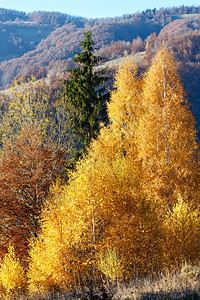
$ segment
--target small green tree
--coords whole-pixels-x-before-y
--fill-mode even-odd
[[[82,146],[81,150],[77,151],[75,156],[75,160],[83,153],[85,153],[92,138],[96,138],[99,132],[99,126],[98,121],[104,121],[107,119],[106,114],[106,101],[108,97],[108,91],[106,94],[106,88],[105,84],[108,79],[105,75],[105,69],[99,71],[95,71],[94,68],[100,60],[100,57],[94,55],[95,50],[93,41],[91,31],[84,32],[84,40],[80,42],[81,51],[80,53],[76,52],[75,58],[73,60],[78,66],[71,70],[68,79],[63,81],[63,89],[62,94],[64,97],[66,102],[67,122],[67,127],[71,130],[78,142],[80,142]]]

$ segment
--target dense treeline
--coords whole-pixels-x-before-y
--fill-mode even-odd
[[[34,21],[41,24],[45,25],[58,26],[62,26],[65,22],[77,20],[85,22],[87,20],[82,17],[73,16],[66,14],[58,12],[38,11],[33,12],[27,14],[24,12],[19,11],[10,9],[0,8],[0,21],[2,22],[11,21],[15,21],[17,18],[22,21]],[[150,20],[156,23],[165,23],[165,26],[170,21],[166,19],[171,17],[170,22],[180,15],[187,14],[200,14],[200,7],[190,6],[185,6],[183,5],[179,7],[167,8],[162,8],[158,10],[154,9],[147,9],[140,13],[128,14],[121,17],[117,17],[114,19],[127,19],[134,18],[138,20]],[[102,18],[103,19],[97,19],[89,20],[93,23],[95,22],[97,23],[108,19],[112,21],[112,18],[106,18],[106,19]]]
[[[24,12],[20,12],[16,10],[1,8],[0,9],[0,20],[1,22],[12,21],[16,20],[18,18],[25,21],[26,19],[27,21],[28,17],[26,13]]]
[[[64,25],[65,22],[67,22],[75,20],[79,20],[80,21],[85,19],[83,17],[79,17],[71,16],[70,15],[58,12],[54,12],[40,11],[29,13],[27,14],[24,12],[19,11],[10,9],[0,8],[0,22],[4,22],[23,21],[36,22],[36,23],[48,26],[60,26]]]
[[[199,264],[200,219],[199,204],[199,146],[197,142],[194,118],[189,108],[177,69],[176,65],[169,50],[162,46],[156,53],[148,70],[142,75],[138,75],[138,67],[129,58],[118,69],[114,82],[115,89],[107,106],[109,122],[107,126],[102,124],[98,137],[92,140],[88,149],[88,153],[78,160],[75,170],[68,174],[68,183],[62,171],[70,154],[70,147],[73,143],[63,123],[63,97],[59,98],[54,106],[50,105],[48,94],[43,86],[33,81],[28,83],[15,83],[9,103],[2,116],[1,138],[2,148],[0,160],[1,232],[1,254],[7,253],[1,261],[0,276],[1,294],[7,297],[23,294],[42,297],[50,293],[67,292],[88,288],[92,298],[95,287],[100,287],[105,296],[104,282],[108,281],[117,284],[139,277],[156,274],[167,269],[175,269],[185,260],[193,264]],[[83,48],[83,57],[87,48],[82,42]],[[54,139],[57,135],[66,139]],[[67,89],[65,97],[70,97]],[[77,106],[78,111],[83,106]]]

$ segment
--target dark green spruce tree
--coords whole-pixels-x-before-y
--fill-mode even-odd
[[[83,153],[86,153],[91,139],[96,138],[99,132],[99,121],[106,122],[107,118],[106,109],[106,101],[108,100],[109,94],[106,89],[106,83],[108,79],[105,75],[105,69],[98,72],[94,70],[101,58],[94,55],[95,50],[93,41],[91,31],[84,32],[84,40],[80,42],[81,53],[76,52],[73,60],[77,66],[68,72],[70,72],[68,79],[63,82],[63,91],[62,93],[65,98],[66,104],[67,122],[67,126],[81,146],[76,152],[74,159],[75,162]]]

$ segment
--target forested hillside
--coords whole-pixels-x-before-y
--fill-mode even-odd
[[[92,126],[94,119],[88,115],[88,123],[83,117],[82,107],[85,112],[90,100],[93,104],[89,109],[95,112],[94,95],[91,89],[84,103],[81,96],[90,80],[92,73],[83,65],[76,68],[75,77],[71,76],[71,87],[52,105],[46,88],[39,82],[31,81],[27,83],[19,82],[10,90],[8,106],[1,119],[0,194],[1,220],[0,235],[1,239],[0,292],[3,298],[25,296],[42,298],[64,294],[75,299],[90,298],[113,299],[109,287],[118,292],[120,284],[127,284],[132,280],[144,278],[148,275],[155,276],[181,267],[182,261],[189,262],[192,273],[182,275],[181,292],[176,285],[176,292],[183,296],[189,292],[199,294],[199,242],[200,238],[199,185],[199,145],[196,138],[195,121],[188,105],[175,62],[167,48],[163,47],[153,57],[150,68],[141,76],[135,63],[128,57],[117,71],[114,84],[115,88],[107,105],[108,125],[102,125],[98,136],[91,135],[90,142],[84,145],[88,148],[65,177],[66,166],[73,154],[73,145],[72,133],[78,136],[79,132],[66,130],[68,112],[64,108],[64,103],[72,96],[76,96],[76,101],[68,101],[68,108],[76,119],[70,121],[81,125],[82,130]],[[85,34],[85,41],[82,45],[82,52],[78,58],[91,58],[90,51],[86,52],[88,40],[91,44],[91,32]],[[83,74],[87,80],[83,82]],[[80,73],[80,80],[76,80]]]
[[[100,48],[98,52],[104,59],[104,61],[111,61],[109,71],[111,75],[115,72],[116,62],[112,65],[112,60],[121,57],[146,51],[145,55],[136,56],[137,62],[141,69],[144,70],[148,67],[155,52],[161,44],[166,44],[171,50],[177,62],[177,65],[180,73],[199,128],[200,121],[199,116],[200,107],[199,90],[200,71],[199,58],[199,38],[200,26],[199,7],[187,7],[184,6],[177,8],[155,10],[147,10],[141,13],[132,14],[114,18],[100,19],[87,19],[80,17],[75,17],[65,14],[50,12],[35,12],[30,14],[9,10],[1,9],[0,20],[0,26],[2,33],[0,36],[1,41],[0,58],[1,62],[0,67],[0,83],[1,89],[9,87],[14,78],[23,76],[25,80],[29,78],[33,75],[38,79],[48,77],[48,82],[51,82],[51,87],[58,87],[57,78],[61,78],[63,70],[69,69],[73,67],[72,59],[74,55],[73,52],[79,50],[79,42],[84,31],[91,28],[96,46]]]
[[[13,10],[9,10],[0,8],[0,33],[1,31],[0,40],[1,44],[0,55],[0,61],[8,60],[13,58],[22,56],[25,53],[35,49],[35,47],[39,44],[41,40],[45,38],[58,27],[68,23],[73,23],[77,26],[83,27],[84,19],[80,17],[73,17],[69,15],[56,12],[36,12],[29,14]]]
[[[48,299],[52,298],[89,299],[185,299],[200,298],[200,192],[200,170],[198,130],[200,125],[200,7],[182,7],[178,8],[155,10],[114,18],[90,20],[56,13],[38,12],[27,14],[10,10],[0,10],[0,24],[4,38],[13,31],[13,42],[16,46],[9,55],[20,56],[0,63],[1,88],[0,97],[0,298],[5,299]],[[33,47],[31,51],[26,52],[25,46],[17,55],[18,43]],[[139,293],[147,282],[151,281],[153,288],[146,287],[144,294]],[[37,28],[41,28],[41,36]],[[21,31],[21,41],[18,35]]]
[[[10,84],[15,77],[20,74],[23,75],[30,73],[30,69],[38,75],[42,77],[49,72],[55,72],[55,65],[59,71],[63,69],[63,60],[67,61],[70,67],[72,52],[78,50],[79,41],[83,30],[91,27],[96,45],[101,48],[112,46],[116,43],[115,48],[118,48],[118,55],[124,55],[124,50],[131,51],[131,45],[134,39],[139,38],[146,44],[148,36],[154,32],[158,34],[164,26],[176,19],[188,18],[194,18],[198,17],[200,7],[185,7],[183,6],[179,8],[154,10],[147,10],[141,13],[114,18],[100,19],[87,19],[54,12],[35,12],[30,14],[9,10],[1,9],[0,20],[0,26],[2,33],[0,37],[2,46],[0,52],[0,59],[2,62],[0,65],[0,84],[2,87]],[[134,47],[134,51],[139,51],[141,47]],[[113,47],[113,54],[116,54]],[[196,29],[194,25],[193,30]]]

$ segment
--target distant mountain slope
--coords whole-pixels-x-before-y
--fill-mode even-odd
[[[51,12],[36,12],[32,14],[27,14],[10,10],[4,10],[0,9],[0,40],[1,44],[0,53],[0,89],[7,88],[16,76],[22,75],[25,79],[29,77],[33,74],[38,78],[44,77],[50,84],[52,91],[56,93],[58,86],[57,76],[64,70],[73,67],[72,59],[74,52],[79,50],[79,45],[84,30],[92,29],[93,39],[97,47],[99,47],[99,55],[105,57],[107,61],[108,71],[111,76],[121,61],[120,57],[129,55],[135,59],[139,65],[141,71],[144,71],[149,65],[153,56],[160,45],[164,45],[170,49],[175,59],[194,114],[197,122],[198,131],[200,132],[200,24],[200,7],[188,7],[182,6],[177,8],[154,10],[147,10],[143,12],[115,18],[97,19],[87,19],[80,17],[75,17],[64,14]]]
[[[8,60],[14,58],[22,56],[25,53],[34,50],[38,44],[57,28],[69,23],[75,24],[75,26],[83,27],[87,19],[80,17],[73,17],[69,15],[56,12],[36,12],[29,14],[24,13],[13,10],[1,9],[0,7],[0,42],[1,46],[0,51],[0,61]]]
[[[167,33],[169,35],[172,37],[176,36],[176,37],[184,34],[190,31],[199,30],[200,28],[200,14],[192,14],[194,15],[189,14],[187,17],[181,18],[176,20],[168,24],[161,30],[160,35],[161,36]]]
[[[42,74],[37,76],[44,76],[48,73],[55,73],[57,68],[58,70],[71,65],[71,59],[74,51],[78,50],[79,43],[82,37],[82,31],[91,28],[93,33],[93,37],[95,42],[98,47],[103,47],[119,41],[130,42],[138,36],[144,40],[149,35],[154,32],[158,34],[164,26],[176,19],[187,18],[187,16],[196,16],[200,11],[200,7],[188,7],[182,6],[178,8],[154,10],[147,10],[140,13],[125,15],[121,17],[101,19],[88,19],[80,17],[75,17],[57,12],[36,12],[29,14],[12,10],[0,9],[0,41],[1,45],[0,52],[0,89],[4,86],[8,86],[16,76],[20,75],[35,73]]]
[[[37,68],[45,67],[49,70],[53,66],[64,60],[66,60],[74,56],[73,52],[78,50],[79,44],[82,37],[83,29],[77,29],[75,25],[71,24],[67,24],[55,30],[45,39],[41,41],[35,50],[25,53],[22,57],[3,62],[0,65],[0,82],[2,86],[9,83],[19,74],[17,73],[24,74],[32,67]],[[144,39],[153,32],[159,33],[162,27],[154,23],[141,21],[137,22],[134,20],[125,20],[121,21],[103,22],[92,27],[93,38],[97,47],[101,47],[103,45],[108,45],[113,41],[123,40],[132,42],[132,40],[138,36],[140,36]],[[90,27],[85,26],[88,30]]]
[[[14,58],[22,56],[25,53],[35,49],[35,47],[41,40],[46,38],[55,28],[44,26],[39,26],[32,22],[24,22],[18,21],[16,22],[9,22],[5,23],[0,21],[0,45],[1,43],[0,52],[0,61],[8,60]]]

